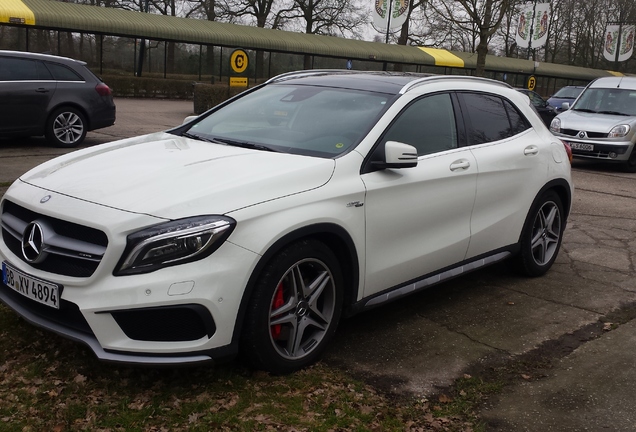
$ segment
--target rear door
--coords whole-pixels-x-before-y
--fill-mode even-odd
[[[51,75],[42,62],[36,60],[11,57],[0,57],[0,133],[20,133],[26,135],[43,135],[49,103],[56,89],[56,83]]]
[[[548,143],[546,144],[519,110],[508,100],[498,95],[473,92],[458,93],[466,121],[470,148],[476,159],[479,169],[476,198],[471,221],[471,242],[467,255],[467,259],[517,243],[530,206],[538,191],[543,187],[550,165],[548,158],[553,157]]]

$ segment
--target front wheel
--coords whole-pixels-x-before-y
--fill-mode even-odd
[[[522,272],[529,276],[541,276],[549,270],[556,259],[562,240],[565,223],[563,207],[560,197],[553,191],[548,191],[537,200],[533,205],[524,226],[521,238],[521,249],[518,259],[518,263]]]
[[[62,107],[52,113],[46,125],[46,139],[58,147],[70,148],[78,146],[85,138],[87,131],[87,123],[83,114],[77,109],[69,107]]]
[[[341,314],[343,285],[341,270],[336,257],[326,245],[314,240],[304,240],[289,246],[279,253],[266,267],[255,288],[247,310],[241,346],[242,356],[255,367],[277,374],[289,373],[312,364],[319,358],[335,331]]]
[[[625,172],[634,173],[636,172],[636,146],[634,146],[627,161],[623,164],[623,169]]]

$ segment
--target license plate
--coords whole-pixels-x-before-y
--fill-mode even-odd
[[[59,297],[60,289],[59,285],[26,274],[14,268],[6,262],[2,262],[2,277],[4,284],[18,293],[37,302],[53,308],[59,309]]]
[[[573,149],[587,151],[593,151],[595,147],[591,144],[573,142],[569,142],[570,147]]]

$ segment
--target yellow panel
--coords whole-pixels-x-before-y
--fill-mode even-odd
[[[618,77],[626,76],[622,73],[614,71],[608,70],[606,71],[615,76],[620,76]]]
[[[464,62],[461,58],[456,56],[450,52],[444,49],[436,49],[434,48],[418,47],[427,54],[431,56],[435,59],[435,65],[437,66],[460,67],[464,68]]]
[[[20,0],[2,0],[0,3],[0,23],[35,25],[35,17],[32,11]]]

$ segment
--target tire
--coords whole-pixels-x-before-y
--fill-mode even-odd
[[[558,195],[553,191],[546,191],[533,205],[527,217],[521,237],[521,250],[518,257],[519,270],[527,276],[536,277],[545,274],[551,267],[556,259],[561,245],[565,223],[563,205]]]
[[[45,135],[48,141],[52,143],[57,147],[70,148],[75,147],[82,143],[85,138],[87,131],[87,123],[84,115],[77,109],[69,107],[63,107],[54,111],[50,116],[47,122]]]
[[[254,368],[265,370],[275,374],[287,374],[307,366],[318,360],[334,333],[341,315],[343,279],[339,264],[335,256],[325,244],[314,240],[304,240],[287,247],[272,259],[266,266],[255,287],[247,309],[241,343],[241,355]]]
[[[630,173],[635,173],[636,171],[636,145],[632,150],[632,151],[628,159],[624,164],[623,167],[623,171]]]

